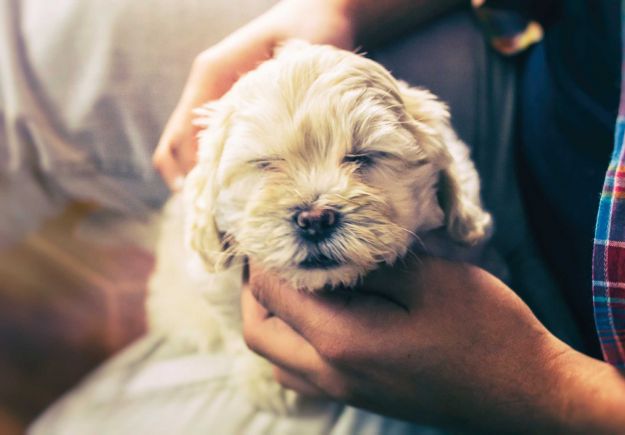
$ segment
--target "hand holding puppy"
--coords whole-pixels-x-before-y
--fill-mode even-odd
[[[351,49],[353,45],[353,34],[344,9],[338,6],[338,2],[295,0],[287,0],[281,2],[264,14],[197,56],[193,64],[181,97],[165,128],[153,157],[154,164],[172,190],[179,190],[181,180],[194,165],[196,161],[198,127],[193,125],[194,115],[193,110],[212,100],[218,99],[238,80],[239,76],[255,68],[258,64],[272,56],[274,48],[282,42],[294,38],[334,45],[341,48]]]
[[[276,376],[283,385],[304,394],[325,396],[388,415],[419,422],[442,424],[484,430],[553,433],[566,427],[565,432],[597,427],[599,408],[588,403],[603,376],[619,379],[615,370],[605,364],[578,354],[548,332],[514,293],[495,277],[475,267],[432,258],[424,258],[412,264],[380,269],[366,278],[357,295],[299,292],[251,264],[249,282],[242,296],[245,338],[251,348],[274,363]],[[601,412],[615,411],[619,401],[609,402]]]
[[[349,50],[353,49],[357,41],[375,45],[392,37],[455,6],[462,4],[462,0],[388,0],[381,2],[366,0],[282,0],[273,8],[198,55],[193,64],[181,97],[165,128],[153,157],[153,163],[172,190],[179,190],[182,179],[195,163],[197,144],[196,135],[200,129],[192,124],[194,117],[193,110],[209,101],[220,98],[241,76],[272,56],[274,49],[282,43],[291,39],[301,39],[311,43],[326,44]]]

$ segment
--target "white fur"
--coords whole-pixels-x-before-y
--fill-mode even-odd
[[[450,127],[447,107],[428,91],[410,87],[396,80],[380,65],[361,56],[335,48],[293,42],[280,49],[276,56],[241,78],[223,98],[198,111],[202,127],[197,165],[188,176],[181,196],[174,197],[166,208],[155,274],[152,279],[148,307],[151,327],[198,349],[212,350],[222,342],[241,360],[251,360],[242,343],[238,305],[243,260],[248,256],[261,266],[281,274],[296,287],[313,291],[327,285],[351,285],[382,262],[391,264],[407,252],[420,236],[444,227],[451,240],[471,245],[486,238],[491,217],[480,207],[479,180],[465,144],[460,141]],[[341,225],[333,237],[317,244],[303,243],[292,220],[294,209],[304,206],[326,207],[343,214]],[[257,358],[249,379],[244,382],[257,405],[277,410],[285,410],[289,398],[272,380],[266,363]],[[303,269],[300,264],[307,256],[321,254],[339,260],[342,265],[328,269]],[[348,160],[354,154],[370,154],[373,163],[365,167]]]

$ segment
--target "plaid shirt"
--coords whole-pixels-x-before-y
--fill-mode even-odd
[[[606,174],[597,217],[593,258],[593,301],[596,327],[605,360],[620,368],[625,368],[625,144],[625,79],[623,82],[620,108],[616,126],[615,143],[611,161]],[[530,45],[541,40],[543,33],[541,23],[547,22],[554,3],[547,1],[490,0],[472,0],[476,15],[493,48],[506,55],[512,55],[522,51]],[[622,16],[625,23],[625,2],[622,2]],[[622,70],[625,72],[625,59]]]
[[[609,167],[607,171],[601,197],[596,227],[593,260],[593,299],[596,325],[605,360],[621,368],[625,368],[625,148],[624,144],[625,130],[625,83],[622,90],[620,107],[615,136],[615,145]]]

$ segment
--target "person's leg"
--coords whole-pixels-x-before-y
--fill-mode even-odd
[[[513,172],[512,151],[514,140],[514,122],[516,99],[516,69],[514,60],[502,58],[488,47],[486,42],[469,11],[460,11],[435,21],[424,28],[407,37],[373,53],[372,57],[384,64],[394,75],[414,86],[421,86],[429,89],[449,105],[452,123],[459,135],[472,149],[472,154],[483,180],[483,198],[488,208],[499,216],[502,210],[509,209],[509,204],[502,204],[501,200],[511,202],[508,186],[501,186],[501,181],[512,182],[507,173]]]

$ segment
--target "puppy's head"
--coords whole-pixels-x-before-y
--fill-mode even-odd
[[[226,96],[205,108],[201,114],[205,129],[201,135],[198,164],[188,177],[185,194],[190,213],[189,230],[192,245],[204,258],[210,268],[226,267],[233,256],[248,256],[266,268],[274,270],[297,286],[312,289],[327,285],[350,284],[381,262],[391,263],[406,253],[416,234],[445,225],[455,240],[473,242],[483,237],[489,219],[479,206],[478,185],[468,190],[461,185],[459,168],[449,151],[449,143],[457,140],[449,126],[447,108],[428,92],[398,83],[381,65],[355,54],[327,46],[314,46],[298,42],[283,47],[276,57],[240,79]]]

